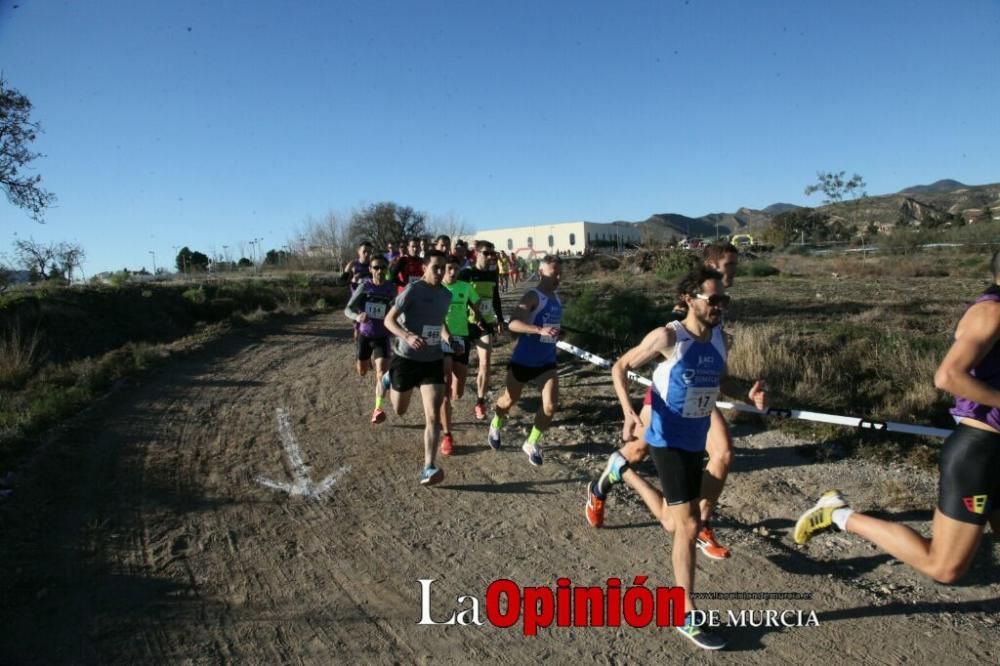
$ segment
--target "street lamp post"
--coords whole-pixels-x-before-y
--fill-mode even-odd
[[[155,251],[149,251],[149,253],[152,257],[153,271],[153,275],[155,276],[157,271],[156,266]]]

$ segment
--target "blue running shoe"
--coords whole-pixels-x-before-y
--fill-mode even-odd
[[[675,627],[681,634],[703,649],[712,650],[718,650],[724,648],[727,642],[722,636],[704,629],[691,623],[692,613],[687,613],[684,625]]]
[[[432,465],[425,467],[421,475],[420,484],[429,486],[439,484],[444,479],[444,471]]]
[[[522,446],[522,450],[527,454],[530,463],[534,466],[540,466],[543,464],[543,460],[541,450],[538,446],[527,441],[526,440]]]

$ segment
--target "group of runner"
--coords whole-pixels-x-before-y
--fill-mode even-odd
[[[476,242],[474,263],[470,263],[466,244],[457,242],[453,252],[450,238],[440,235],[434,242],[434,248],[421,252],[419,239],[410,239],[402,255],[373,255],[371,243],[360,243],[357,258],[345,267],[344,273],[355,285],[344,312],[356,325],[357,372],[364,377],[374,364],[376,379],[373,425],[386,421],[386,394],[394,412],[401,416],[408,410],[414,388],[419,390],[424,411],[424,462],[419,482],[431,486],[443,480],[444,473],[437,464],[437,454],[448,456],[454,452],[455,440],[451,430],[453,402],[463,396],[472,348],[476,350],[478,366],[474,412],[477,421],[488,417],[487,400],[494,342],[504,327],[497,251],[488,241]],[[555,369],[555,346],[562,307],[555,292],[559,283],[560,260],[547,256],[541,262],[539,286],[527,292],[511,315],[510,330],[518,336],[504,388],[495,405],[487,440],[492,449],[499,449],[504,418],[527,382],[537,382],[542,391],[542,403],[530,434],[522,447],[532,465],[543,464],[539,440],[553,418],[558,393]]]
[[[685,590],[686,622],[677,629],[701,648],[721,649],[726,642],[719,634],[693,622],[694,560],[698,550],[712,559],[726,559],[731,553],[717,539],[708,525],[732,464],[733,444],[727,423],[715,403],[720,393],[744,399],[762,411],[768,404],[764,381],[742,382],[725,373],[731,339],[722,326],[739,255],[731,244],[707,246],[702,263],[678,284],[672,321],[650,332],[612,366],[612,380],[623,411],[622,446],[609,457],[598,477],[587,488],[585,515],[590,526],[600,527],[605,520],[606,500],[615,485],[626,484],[636,492],[671,538],[674,582]],[[793,537],[799,545],[830,528],[857,534],[939,582],[954,583],[969,569],[987,522],[1000,531],[1000,511],[993,504],[1000,487],[1000,251],[992,257],[994,284],[962,315],[952,345],[935,376],[935,385],[957,397],[953,413],[958,426],[942,447],[939,493],[930,540],[905,526],[853,511],[840,491],[830,490],[796,521]],[[386,313],[383,282],[374,279],[353,295],[346,311],[359,325],[358,372],[367,372],[366,357],[384,349],[367,341],[379,314],[384,314],[384,329],[397,337],[396,354],[387,373],[376,359],[377,376],[375,424],[386,418],[378,413],[386,390],[397,414],[405,414],[412,389],[420,386],[425,415],[423,484],[438,484],[445,474],[435,463],[439,439],[441,454],[450,455],[455,444],[450,432],[451,401],[462,397],[471,345],[479,351],[476,418],[485,419],[492,338],[502,327],[496,252],[490,243],[477,243],[475,266],[460,271],[460,257],[437,249],[428,252],[423,274],[403,289]],[[540,442],[557,409],[559,389],[555,358],[563,307],[557,294],[562,268],[558,256],[547,256],[540,262],[538,286],[526,292],[510,316],[509,331],[519,336],[487,432],[487,445],[500,449],[505,418],[528,382],[540,386],[542,401],[522,450],[534,466],[544,462]],[[628,372],[657,363],[641,410],[636,414],[628,390]],[[633,470],[647,455],[653,459],[662,490],[657,490]]]

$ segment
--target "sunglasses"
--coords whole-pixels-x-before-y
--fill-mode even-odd
[[[726,294],[719,294],[707,295],[698,293],[694,295],[695,298],[707,301],[708,305],[712,307],[720,307],[724,308],[728,306],[731,300],[730,296]]]
[[[386,268],[386,264],[372,264],[371,263],[370,268],[376,270],[381,270]]]

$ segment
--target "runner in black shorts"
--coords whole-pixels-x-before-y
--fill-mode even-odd
[[[476,246],[475,266],[460,271],[457,279],[470,283],[480,296],[480,310],[482,325],[476,325],[475,317],[469,316],[470,330],[470,347],[476,347],[478,360],[478,371],[476,379],[477,398],[474,410],[476,420],[483,420],[487,417],[486,398],[489,388],[489,376],[491,365],[493,343],[498,333],[502,331],[503,315],[498,280],[496,253],[493,244],[486,241],[477,241]]]
[[[446,256],[435,250],[429,250],[423,277],[406,287],[396,300],[385,319],[386,328],[397,337],[397,344],[390,370],[383,379],[383,386],[390,380],[391,386],[390,400],[396,413],[401,416],[407,411],[413,389],[419,388],[425,418],[424,439],[424,466],[420,484],[431,485],[441,482],[445,473],[434,465],[440,428],[440,411],[445,389],[442,342],[450,339],[445,320],[451,301],[451,293],[441,284],[445,268]]]
[[[943,583],[955,583],[968,571],[977,550],[985,524],[989,522],[995,536],[1000,530],[1000,506],[996,503],[1000,489],[1000,324],[1000,251],[992,256],[993,285],[977,298],[960,319],[950,348],[934,376],[935,386],[954,395],[956,400],[951,412],[959,424],[943,445],[940,461],[938,502],[933,519],[931,540],[905,526],[850,510],[841,492],[834,490],[825,493],[813,508],[803,514],[796,523],[794,536],[796,543],[803,544],[815,535],[832,527],[861,536],[921,573]]]
[[[383,407],[385,390],[380,380],[389,367],[389,333],[384,324],[384,319],[391,303],[395,297],[395,287],[385,279],[386,260],[381,256],[376,256],[371,262],[371,274],[369,279],[362,281],[353,293],[344,311],[345,315],[355,322],[357,371],[363,377],[368,371],[374,360],[375,374],[375,406],[371,419],[372,424],[382,423],[386,417]]]

